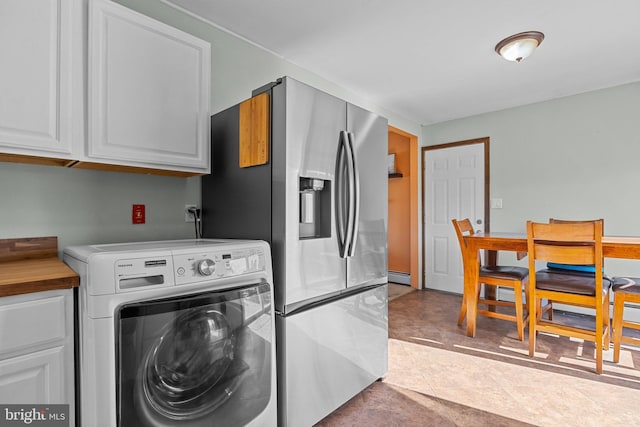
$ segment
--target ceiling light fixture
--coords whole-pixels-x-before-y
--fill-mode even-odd
[[[536,31],[529,31],[516,34],[508,37],[498,43],[495,47],[495,51],[506,60],[511,61],[519,62],[531,55],[536,48],[541,44],[544,39],[544,34]]]

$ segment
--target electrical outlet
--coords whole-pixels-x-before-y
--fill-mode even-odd
[[[193,204],[189,204],[185,205],[185,222],[195,222],[195,220],[194,215],[190,212],[189,211],[190,208],[197,208],[197,205]]]

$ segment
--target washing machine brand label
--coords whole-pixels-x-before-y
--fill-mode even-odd
[[[149,261],[145,261],[145,267],[166,266],[167,265],[167,261],[165,260],[151,260]]]
[[[120,263],[116,266],[119,268],[132,268],[133,266],[133,264],[127,263]]]
[[[18,426],[21,425],[67,427],[69,426],[69,404],[26,405],[13,404],[11,405],[0,405],[0,427]]]

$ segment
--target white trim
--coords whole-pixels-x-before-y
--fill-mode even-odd
[[[163,3],[188,15],[212,26],[245,42],[250,44],[275,56],[281,59],[286,59],[283,55],[276,52],[258,43],[248,39],[245,37],[236,33],[233,31],[222,26],[191,11],[187,9],[182,6],[176,4],[170,0],[159,0]]]

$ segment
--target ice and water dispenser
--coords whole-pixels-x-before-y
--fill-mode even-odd
[[[322,238],[331,236],[331,181],[321,179],[305,177],[300,177],[299,186],[299,204],[300,208],[299,219],[299,231],[300,239]]]

